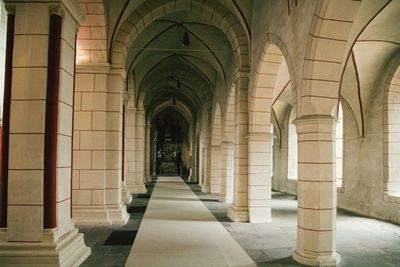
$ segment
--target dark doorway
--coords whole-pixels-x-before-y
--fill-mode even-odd
[[[153,136],[156,137],[152,139],[153,144],[152,147],[154,148],[152,154],[154,161],[152,161],[155,165],[156,175],[178,175],[180,176],[185,175],[186,171],[187,151],[187,131],[188,129],[186,120],[176,111],[172,108],[168,108],[155,117],[152,122]]]

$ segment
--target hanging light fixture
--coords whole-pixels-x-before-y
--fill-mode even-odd
[[[185,30],[182,41],[181,45],[184,46],[189,46],[190,44],[189,34],[188,34],[187,30]]]

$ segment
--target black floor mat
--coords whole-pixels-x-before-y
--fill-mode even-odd
[[[138,194],[135,196],[133,197],[140,198],[150,198],[151,196],[151,194],[144,193],[146,194]]]
[[[128,213],[144,213],[147,207],[145,206],[129,206],[127,210]]]
[[[201,201],[206,202],[219,202],[219,200],[215,199],[200,199]]]
[[[106,246],[125,245],[132,245],[136,237],[137,231],[113,231],[106,240],[103,245]]]

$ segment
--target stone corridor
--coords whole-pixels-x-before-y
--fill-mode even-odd
[[[200,259],[185,257],[180,261],[183,255],[178,255],[181,251],[193,255],[201,251],[199,247],[202,240],[207,245],[215,240],[204,241],[210,237],[211,233],[201,236],[193,224],[198,224],[200,219],[202,223],[216,223],[216,219],[225,228],[228,234],[240,245],[239,254],[243,256],[241,249],[245,252],[257,266],[275,267],[292,266],[303,266],[296,263],[291,257],[296,245],[296,216],[297,202],[294,196],[274,191],[272,197],[273,202],[272,209],[273,222],[264,224],[232,223],[226,215],[229,205],[219,202],[217,194],[205,194],[197,184],[187,183],[193,193],[190,193],[186,186],[174,183],[166,190],[174,192],[173,197],[169,194],[163,197],[159,195],[154,200],[167,199],[166,205],[197,201],[194,192],[202,203],[194,206],[205,206],[213,215],[202,209],[194,209],[190,211],[190,219],[184,218],[186,214],[180,213],[175,217],[164,208],[160,207],[155,203],[151,212],[148,217],[152,217],[156,224],[165,223],[170,225],[158,227],[141,230],[141,223],[150,195],[141,195],[133,199],[130,220],[126,226],[111,228],[105,225],[89,226],[77,225],[85,235],[87,243],[92,249],[92,255],[81,265],[87,267],[162,266],[254,266],[252,265],[239,265],[237,261],[231,263],[212,265],[216,259],[205,257],[208,253],[203,250]],[[370,218],[362,217],[339,209],[338,214],[337,246],[342,258],[339,266],[364,267],[397,267],[400,260],[400,226]],[[125,237],[119,237],[113,246],[104,244],[113,231],[136,235],[126,242]],[[198,243],[193,246],[185,246],[183,250],[176,250],[176,244],[186,243]],[[140,264],[140,254],[144,252],[144,257],[150,257],[146,263]],[[149,192],[153,191],[154,183],[147,186]],[[143,242],[137,240],[137,229]],[[177,226],[187,225],[190,229],[183,229]],[[170,255],[170,258],[159,257],[159,255]],[[167,214],[167,220],[161,218]],[[186,234],[190,235],[186,238],[181,237]],[[166,239],[157,241],[157,237]],[[165,229],[170,231],[159,233]],[[167,260],[160,262],[160,258]]]
[[[400,174],[400,0],[0,0],[0,267],[53,267],[154,265],[187,266],[237,265],[282,266],[399,266]]]

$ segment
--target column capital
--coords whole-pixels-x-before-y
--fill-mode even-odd
[[[137,109],[134,107],[129,106],[129,103],[126,107],[126,112],[132,114],[132,113],[136,113]]]
[[[230,146],[234,146],[234,141],[230,141],[226,140],[221,142],[221,146],[229,147]]]
[[[129,97],[129,95],[127,91],[125,89],[123,92],[123,103],[127,108]]]
[[[6,0],[5,2],[5,8],[7,12],[8,15],[15,15],[16,11],[16,6],[13,4],[8,4]]]
[[[142,114],[143,113],[144,115],[145,111],[144,108],[140,107],[142,108],[136,108],[136,113],[138,113]]]
[[[296,126],[304,124],[318,124],[322,123],[323,124],[327,124],[331,123],[332,124],[334,123],[336,119],[333,116],[329,115],[320,114],[317,114],[313,115],[305,115],[301,116],[293,121],[293,122]]]
[[[236,81],[240,78],[249,78],[250,76],[250,69],[248,68],[240,68],[236,69],[233,75],[233,81]]]
[[[53,6],[49,6],[49,14],[52,15],[57,15],[63,18],[65,17],[65,10],[60,6],[62,5],[51,5]]]
[[[296,131],[298,134],[307,133],[322,133],[329,134],[333,132],[335,123],[335,118],[329,115],[303,115],[293,121],[296,127]]]
[[[82,73],[101,74],[108,74],[110,70],[110,64],[108,63],[85,63],[87,64],[82,64],[76,65],[76,73]]]
[[[121,65],[112,64],[111,66],[110,64],[109,70],[109,74],[112,75],[121,75],[123,79],[126,79],[127,75],[125,68]]]
[[[260,132],[250,132],[245,138],[248,142],[251,141],[272,141],[274,139],[274,135],[270,133]]]

